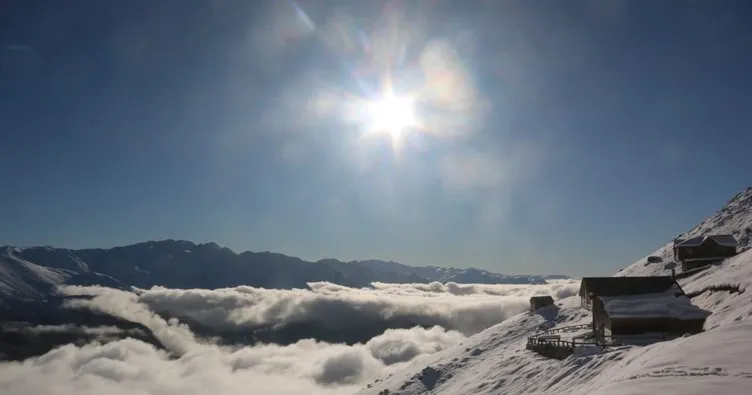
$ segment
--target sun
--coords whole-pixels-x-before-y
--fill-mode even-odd
[[[370,132],[379,133],[385,133],[392,138],[393,143],[401,140],[406,132],[416,127],[417,125],[414,106],[415,102],[414,98],[407,96],[400,96],[390,91],[366,102],[366,109],[369,127],[368,128]]]

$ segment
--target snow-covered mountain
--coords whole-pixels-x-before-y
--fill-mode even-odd
[[[21,298],[31,298],[40,297],[46,294],[56,286],[63,283],[73,276],[74,272],[60,268],[54,268],[37,265],[17,256],[18,249],[7,247],[5,253],[0,253],[0,295],[9,296],[15,296]]]
[[[90,271],[86,265],[75,256],[62,254],[58,256],[55,266],[39,265],[23,257],[23,250],[11,247],[4,247],[0,254],[0,301],[5,297],[11,297],[24,300],[44,298],[59,285],[99,285],[121,289],[130,288],[116,279],[105,274]],[[45,247],[30,251],[35,255],[54,254],[58,253],[53,249]]]
[[[157,285],[175,288],[219,288],[243,285],[279,289],[306,288],[308,283],[322,281],[352,287],[367,287],[374,282],[397,283],[426,283],[435,281],[444,282],[498,284],[543,284],[546,280],[541,276],[527,275],[509,276],[476,269],[443,268],[434,266],[414,267],[398,263],[375,260],[346,262],[331,259],[309,262],[282,254],[267,252],[245,252],[238,254],[227,248],[220,247],[214,243],[199,244],[178,240],[164,240],[147,242],[108,249],[84,249],[76,250],[47,247],[20,248],[11,246],[0,247],[0,296],[13,296],[25,298],[42,297],[59,284],[73,284],[80,285],[95,284],[120,288],[131,286],[146,288]]]
[[[695,305],[712,312],[705,325],[705,333],[644,346],[623,346],[605,349],[583,349],[561,361],[543,357],[525,349],[527,337],[540,331],[540,327],[577,325],[591,322],[590,312],[580,308],[578,297],[566,298],[557,303],[558,309],[545,309],[536,314],[524,313],[513,317],[469,338],[458,347],[445,350],[414,362],[410,367],[378,380],[362,389],[360,395],[475,394],[669,394],[704,394],[720,392],[726,394],[748,394],[752,379],[752,300],[747,290],[752,288],[752,253],[749,236],[752,223],[752,188],[748,188],[731,199],[720,211],[706,219],[681,237],[688,237],[717,233],[732,233],[740,242],[742,252],[718,265],[678,281]],[[647,257],[620,271],[617,276],[648,276],[668,273],[665,263],[671,261],[671,242],[652,254],[664,258],[662,263],[647,263]]]
[[[542,284],[546,283],[546,277],[539,275],[510,275],[498,274],[483,270],[472,268],[463,269],[450,267],[427,266],[415,268],[415,273],[431,281],[438,281],[444,283],[453,282],[457,283],[480,284],[495,284],[499,283],[508,284]],[[554,275],[555,279],[569,278],[567,276],[559,275]]]
[[[430,282],[476,284],[545,284],[547,279],[567,279],[570,277],[563,275],[511,275],[494,273],[489,271],[473,268],[463,268],[432,266],[425,266],[415,267],[391,261],[371,260],[344,262],[331,259],[318,261],[327,263],[355,282],[360,281],[362,287],[374,282],[397,283],[423,283]]]

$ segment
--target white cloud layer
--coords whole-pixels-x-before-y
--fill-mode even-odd
[[[526,308],[529,295],[550,294],[557,298],[575,294],[578,285],[577,281],[559,281],[552,284],[539,286],[432,284],[374,284],[374,289],[353,289],[326,283],[311,284],[311,290],[274,290],[246,287],[212,290],[182,290],[159,288],[143,290],[138,294],[101,287],[62,287],[61,292],[70,295],[93,295],[90,299],[76,299],[68,301],[69,307],[92,309],[142,324],[170,351],[164,351],[132,338],[104,344],[92,343],[80,348],[70,344],[21,363],[0,364],[0,388],[6,393],[17,395],[38,394],[190,394],[347,394],[415,359],[459,344],[467,334],[474,333]],[[388,330],[361,345],[330,344],[309,339],[285,346],[270,344],[238,348],[220,346],[199,338],[175,319],[165,319],[154,311],[167,315],[190,316],[203,324],[236,329],[262,324],[294,322],[314,318],[344,325],[349,321],[368,316],[386,320],[397,317],[408,318],[419,324],[438,324],[430,329],[420,328]]]
[[[221,330],[248,328],[297,322],[318,321],[336,327],[349,327],[357,317],[363,320],[409,320],[417,325],[430,326],[437,325],[450,330],[457,330],[467,335],[476,333],[526,309],[530,296],[550,294],[558,299],[576,294],[580,283],[575,280],[563,280],[544,285],[463,285],[451,283],[411,284],[374,284],[374,289],[355,289],[328,283],[310,283],[311,290],[282,290],[257,288],[245,286],[213,290],[201,289],[171,289],[156,287],[142,291],[139,295],[128,293],[121,295],[126,300],[139,303],[124,309],[122,303],[111,300],[113,293],[109,292],[97,297],[96,307],[106,312],[134,321],[133,315],[149,315],[155,312],[170,316],[188,317],[206,326]],[[96,288],[77,288],[67,287],[65,293],[97,293]],[[79,305],[90,302],[78,301]]]

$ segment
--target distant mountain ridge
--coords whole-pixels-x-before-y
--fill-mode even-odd
[[[498,284],[541,284],[552,278],[562,278],[567,276],[515,275],[504,275],[473,268],[463,269],[431,266],[415,267],[391,261],[372,260],[345,262],[334,259],[327,259],[311,262],[282,254],[269,252],[248,252],[236,253],[215,243],[198,244],[182,240],[151,241],[107,249],[70,249],[46,247],[21,248],[10,246],[0,247],[0,295],[34,298],[43,296],[60,284],[102,285],[120,288],[136,287],[147,288],[157,285],[173,288],[222,288],[243,285],[279,289],[306,288],[309,282],[328,282],[351,287],[367,287],[374,282],[397,283],[413,283],[444,282]]]

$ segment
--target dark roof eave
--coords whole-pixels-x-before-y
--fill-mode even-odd
[[[638,277],[583,277],[579,293],[582,297],[585,291],[596,296],[608,296],[631,295],[664,292],[679,284],[670,276],[646,276]]]

